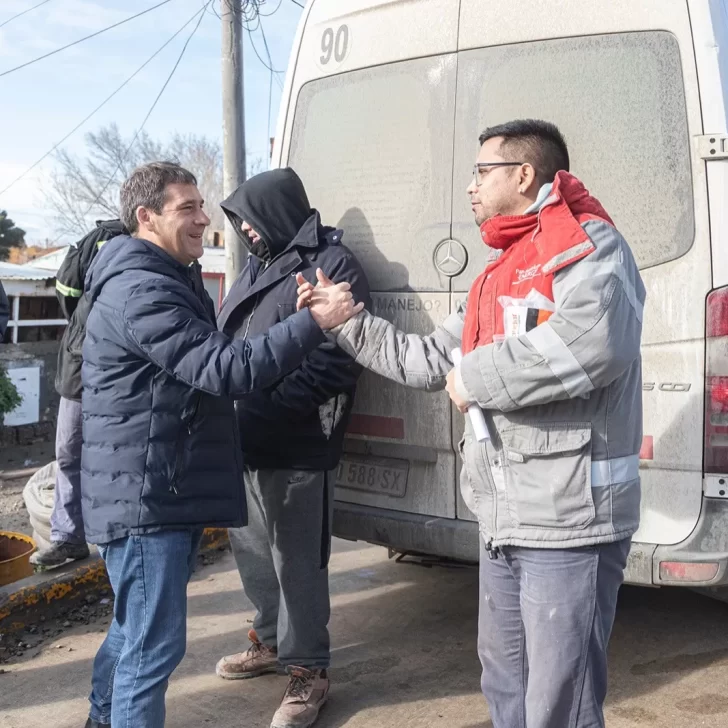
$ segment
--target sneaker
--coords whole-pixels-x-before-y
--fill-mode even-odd
[[[85,723],[85,728],[111,728],[111,725],[106,723],[100,723],[96,721],[89,718],[86,724]]]
[[[35,566],[42,567],[54,567],[62,565],[71,560],[73,561],[83,559],[89,556],[89,549],[86,543],[79,544],[67,542],[53,542],[49,548],[40,550],[33,553],[30,557],[30,563]]]
[[[260,642],[255,630],[251,629],[247,634],[252,646],[246,652],[230,655],[222,658],[216,665],[216,674],[220,677],[228,680],[253,678],[264,674],[278,672],[280,668],[278,661],[276,648],[267,646]]]
[[[321,709],[327,700],[330,684],[326,670],[309,670],[299,667],[291,667],[290,672],[290,680],[280,706],[273,718],[270,728],[307,728],[315,722]]]

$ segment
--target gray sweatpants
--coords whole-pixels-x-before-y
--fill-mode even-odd
[[[61,398],[58,413],[55,448],[56,452],[57,469],[54,502],[50,520],[52,542],[68,542],[80,544],[86,543],[82,513],[80,476],[82,449],[82,406],[80,402]]]
[[[230,540],[245,592],[257,611],[253,625],[261,642],[278,649],[279,662],[285,667],[296,666],[311,669],[328,668],[330,661],[330,641],[327,627],[330,615],[328,573],[334,494],[334,472],[278,470],[254,470],[245,468],[245,484],[248,513],[248,526],[229,530]]]
[[[494,728],[604,728],[603,705],[607,691],[607,647],[615,616],[617,596],[630,546],[630,539],[601,546],[554,550],[504,547],[498,559],[489,559],[481,537],[480,574],[480,605],[478,649],[483,668],[482,689],[488,703]]]

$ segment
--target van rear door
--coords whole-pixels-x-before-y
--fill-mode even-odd
[[[560,2],[557,13],[549,3],[462,0],[459,39],[454,188],[453,235],[466,245],[470,262],[464,274],[454,281],[454,297],[462,297],[485,262],[486,251],[473,225],[471,211],[462,192],[470,177],[481,127],[517,118],[543,118],[555,122],[565,134],[571,154],[572,170],[602,202],[631,246],[648,290],[643,330],[644,404],[644,438],[641,466],[643,489],[642,525],[634,540],[669,545],[685,539],[694,527],[701,509],[702,471],[704,336],[704,302],[711,285],[710,248],[704,163],[693,152],[691,137],[703,134],[690,20],[686,0],[612,0],[608,3]],[[470,517],[461,501],[458,516]]]
[[[312,7],[304,29],[293,81],[293,92],[286,128],[291,128],[287,159],[304,181],[312,204],[320,210],[324,223],[345,229],[344,243],[354,251],[366,271],[373,292],[374,312],[411,333],[428,334],[449,315],[450,306],[450,278],[436,267],[433,255],[450,236],[451,220],[458,0],[418,0],[405,3],[318,0]],[[405,389],[367,372],[361,379],[338,479],[337,500],[407,512],[454,518],[456,458],[451,445],[451,415],[448,397]]]

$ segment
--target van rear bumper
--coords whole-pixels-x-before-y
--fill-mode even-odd
[[[681,543],[673,545],[660,545],[656,547],[652,561],[652,574],[654,586],[663,586],[718,587],[728,585],[728,499],[703,497],[701,511],[697,524],[689,537]],[[707,580],[693,580],[689,578],[691,564],[717,564],[717,570],[714,576]],[[685,564],[687,578],[675,579],[666,574],[660,565],[666,563]]]
[[[650,586],[721,587],[728,585],[728,499],[704,498],[700,516],[693,532],[685,541],[674,545],[660,545],[633,541],[625,573],[626,583]],[[333,535],[350,540],[360,540],[390,548],[397,551],[438,556],[476,564],[479,559],[478,526],[475,522],[408,513],[336,501],[333,528]],[[715,576],[707,580],[691,578],[691,564],[717,564]],[[684,565],[682,578],[672,578],[659,567],[665,563]]]
[[[473,563],[479,562],[478,524],[474,522],[415,514],[347,503],[336,501],[334,514],[333,535],[350,540],[360,540],[388,547],[400,552],[404,552],[438,556]]]

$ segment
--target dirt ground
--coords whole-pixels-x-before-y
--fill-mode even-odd
[[[331,568],[333,665],[331,697],[317,726],[328,728],[492,728],[479,687],[480,668],[476,652],[477,572],[473,569],[426,568],[390,562],[384,549],[336,540]],[[610,691],[606,711],[608,728],[725,728],[728,724],[728,606],[684,590],[655,590],[627,587],[622,590],[610,652]],[[199,569],[188,590],[188,653],[171,681],[167,695],[168,727],[197,728],[204,725],[267,728],[285,687],[285,678],[273,675],[247,681],[224,682],[214,675],[215,662],[223,655],[247,647],[245,636],[254,614],[244,595],[232,555],[226,552]],[[108,625],[108,605],[96,603],[60,624],[49,624],[36,645],[34,634],[20,639],[32,645],[0,669],[0,728],[21,728],[52,725],[56,728],[80,728],[85,721],[92,659]]]
[[[0,530],[12,531],[30,535],[32,531],[22,496],[22,491],[29,477],[9,478],[7,474],[17,471],[42,467],[54,459],[54,447],[52,443],[36,443],[30,446],[11,448],[5,447],[0,450]]]
[[[31,529],[27,511],[21,493],[27,479],[21,479],[0,483],[0,530],[31,534]]]

